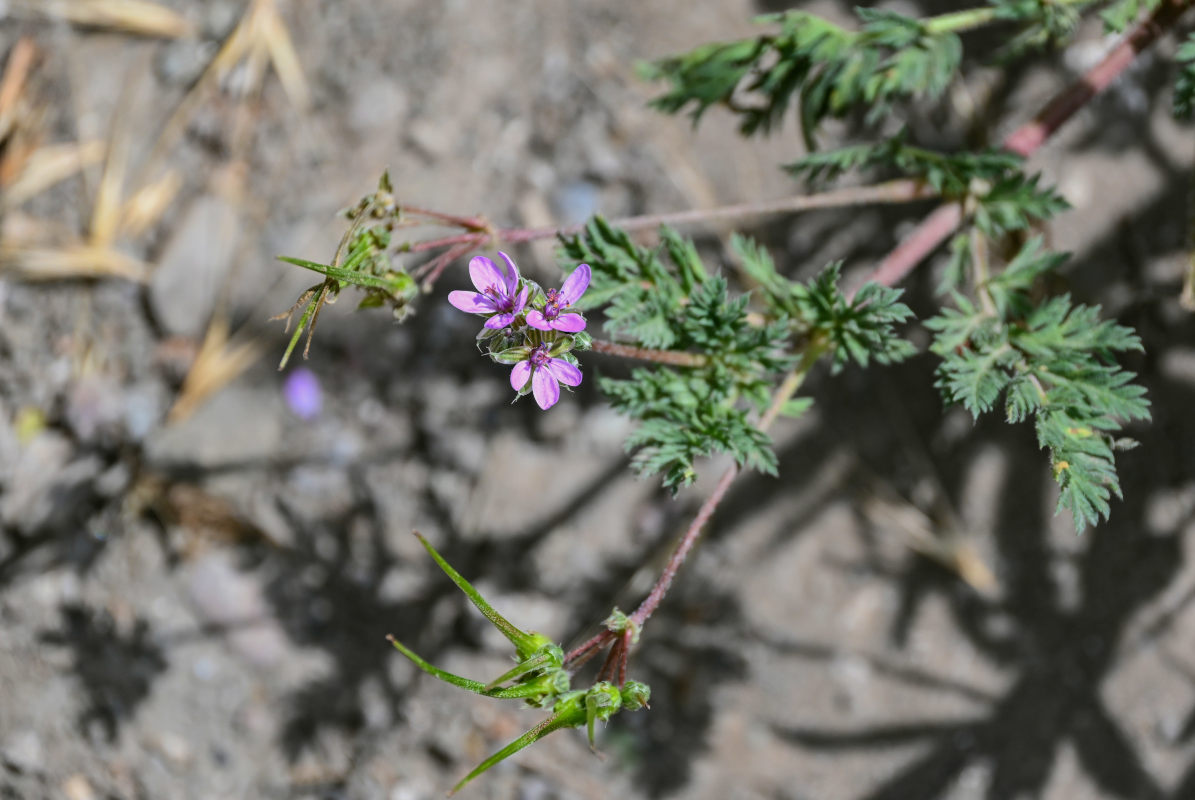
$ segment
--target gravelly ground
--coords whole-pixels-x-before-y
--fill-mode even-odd
[[[697,130],[646,111],[632,62],[749,30],[754,4],[534,2],[511,4],[280,0],[312,89],[312,110],[298,111],[272,76],[238,141],[238,101],[226,90],[200,106],[166,160],[184,179],[178,199],[158,225],[119,246],[155,266],[148,287],[125,281],[0,284],[0,797],[23,798],[438,797],[476,761],[539,720],[536,712],[461,693],[421,675],[382,641],[392,632],[443,667],[472,676],[500,672],[505,650],[409,535],[417,527],[515,620],[570,641],[615,605],[636,603],[671,538],[702,500],[702,486],[673,500],[627,474],[619,442],[627,429],[588,385],[548,415],[508,400],[504,373],[473,355],[471,323],[449,311],[442,285],[405,327],[342,302],[324,314],[307,363],[325,390],[324,412],[305,422],[286,409],[275,364],[285,338],[262,319],[290,304],[307,282],[271,260],[279,252],[321,259],[341,232],[331,215],[369,190],[387,164],[409,202],[528,225],[731,202],[792,191],[777,166],[799,151],[793,132],[748,145],[715,113]],[[1186,557],[1194,508],[1195,326],[1176,301],[1183,267],[1190,133],[1168,121],[1167,58],[1151,58],[1081,115],[1037,162],[1076,207],[1047,231],[1055,247],[1076,251],[1066,283],[1141,331],[1147,352],[1130,360],[1149,387],[1156,417],[1124,459],[1125,495],[1110,524],[1080,537],[1052,513],[1056,495],[1031,432],[941,409],[927,356],[898,368],[813,377],[814,413],[777,431],[783,479],[742,479],[640,645],[631,670],[655,689],[651,712],[622,715],[602,734],[600,762],[577,733],[556,734],[469,788],[470,797],[896,799],[915,798],[1183,798],[1195,796],[1195,571]],[[124,123],[136,174],[161,126],[246,5],[235,0],[175,1],[201,35],[173,43],[10,19],[0,22],[0,48],[28,34],[42,50],[33,83],[49,142],[107,136],[114,115]],[[836,256],[861,276],[916,214],[868,211],[787,219],[755,228],[789,271],[806,275]],[[164,420],[214,308],[223,310],[264,353],[251,369],[179,423]],[[983,594],[911,549],[902,520],[914,508],[952,508],[997,583]],[[1089,45],[1062,63],[1044,62],[1017,74],[1010,88],[984,74],[955,107],[988,100],[993,138],[1020,120],[1096,52]],[[6,215],[0,238],[43,226],[55,242],[86,229],[99,171],[57,186]],[[920,137],[953,146],[960,138],[930,113],[911,120]],[[551,278],[550,246],[516,253],[526,272]],[[909,281],[915,308],[926,312],[934,279],[928,268]],[[700,240],[711,259],[727,261],[720,229]],[[594,357],[589,372],[621,369]]]

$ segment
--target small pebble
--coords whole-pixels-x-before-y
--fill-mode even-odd
[[[96,800],[97,796],[89,781],[82,774],[77,774],[70,777],[64,781],[61,787],[63,795],[69,800]]]
[[[7,764],[19,771],[26,773],[39,772],[44,764],[42,743],[37,733],[31,730],[24,730],[14,734],[8,738],[0,749],[0,755]]]

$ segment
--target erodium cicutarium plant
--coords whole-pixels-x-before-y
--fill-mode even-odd
[[[651,104],[663,113],[689,112],[695,123],[714,108],[735,116],[744,136],[765,135],[793,123],[805,143],[785,168],[803,187],[794,196],[725,207],[542,229],[501,228],[484,218],[428,210],[397,198],[388,175],[346,215],[351,222],[329,264],[284,258],[322,276],[284,316],[302,310],[282,363],[306,329],[309,341],[322,305],[350,284],[364,291],[363,307],[387,306],[403,321],[449,269],[466,259],[474,290],[453,289],[447,302],[482,321],[475,341],[487,357],[510,368],[510,387],[549,413],[584,376],[575,354],[589,352],[634,363],[621,377],[600,377],[596,386],[611,405],[637,423],[626,443],[634,470],[676,491],[693,483],[707,456],[727,453],[733,460],[677,541],[653,587],[630,614],[614,609],[597,634],[569,652],[542,634],[525,632],[501,616],[424,540],[428,554],[513,645],[516,667],[486,684],[437,669],[395,639],[393,645],[424,671],[461,688],[491,697],[522,700],[549,713],[540,724],[482,762],[456,788],[558,728],[585,726],[593,743],[595,721],[647,706],[650,689],[628,677],[629,654],[730,485],[748,468],[775,476],[779,466],[768,431],[777,417],[802,415],[813,401],[797,396],[808,370],[825,358],[832,372],[898,362],[916,351],[902,333],[920,323],[937,363],[936,384],[944,400],[978,416],[997,411],[1011,424],[1032,423],[1058,490],[1058,512],[1068,512],[1079,532],[1109,516],[1120,490],[1116,461],[1128,425],[1150,418],[1144,390],[1117,358],[1142,346],[1134,331],[1102,317],[1102,310],[1051,292],[1049,279],[1068,258],[1050,251],[1036,230],[1069,208],[1064,196],[1025,169],[1025,159],[1178,20],[1195,0],[994,2],[924,19],[875,8],[859,8],[854,26],[841,26],[804,11],[763,16],[758,37],[708,44],[642,68],[666,88]],[[1006,61],[1065,43],[1084,14],[1096,7],[1109,34],[1122,34],[1099,63],[1022,123],[997,147],[943,152],[918,144],[906,117],[933,104],[959,82],[969,31],[992,25]],[[776,262],[766,249],[740,235],[705,253],[671,226],[765,214],[792,216],[808,210],[874,204],[898,205],[931,200],[940,204],[851,291],[842,290],[842,264],[827,263],[809,281],[792,278],[802,265]],[[543,288],[524,276],[508,254],[474,255],[549,237],[559,240],[560,288]],[[895,285],[945,243],[936,307],[917,322]],[[1195,116],[1195,39],[1177,49],[1174,112],[1180,119]],[[828,120],[840,120],[856,141],[823,151],[818,138]],[[594,679],[574,688],[583,665],[604,652]],[[424,226],[452,227],[453,233],[420,238],[410,233]],[[855,179],[848,189],[824,186],[848,173]],[[1195,266],[1183,294],[1195,306]],[[634,240],[629,233],[654,231],[653,241]],[[876,171],[896,178],[867,182]]]

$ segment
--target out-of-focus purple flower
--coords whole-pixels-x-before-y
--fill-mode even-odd
[[[306,368],[301,367],[292,371],[287,377],[284,383],[283,392],[284,399],[291,411],[304,420],[310,420],[317,416],[322,408],[322,390],[317,377],[312,371]]]
[[[581,264],[566,278],[560,290],[548,289],[546,293],[546,303],[542,312],[533,309],[526,312],[526,321],[529,326],[543,331],[556,330],[568,333],[574,333],[584,330],[586,323],[584,317],[576,313],[562,313],[576,303],[586,290],[591,280],[591,268],[586,264]]]
[[[448,300],[457,309],[470,313],[491,315],[483,325],[489,329],[500,329],[509,326],[526,305],[531,291],[526,287],[519,292],[520,277],[517,266],[505,253],[498,252],[509,269],[497,265],[490,259],[482,256],[474,257],[469,264],[470,277],[478,292],[458,290],[449,293]]]
[[[582,373],[578,368],[564,359],[550,357],[550,345],[542,344],[530,350],[526,359],[515,364],[511,374],[511,386],[517,391],[523,390],[530,379],[534,398],[541,409],[547,410],[558,402],[560,394],[559,384],[575,387],[582,382]]]

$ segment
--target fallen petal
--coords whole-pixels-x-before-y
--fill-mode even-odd
[[[318,416],[322,407],[322,392],[318,379],[311,370],[300,367],[291,372],[287,377],[284,383],[283,392],[285,400],[291,411],[301,418],[307,420]]]

